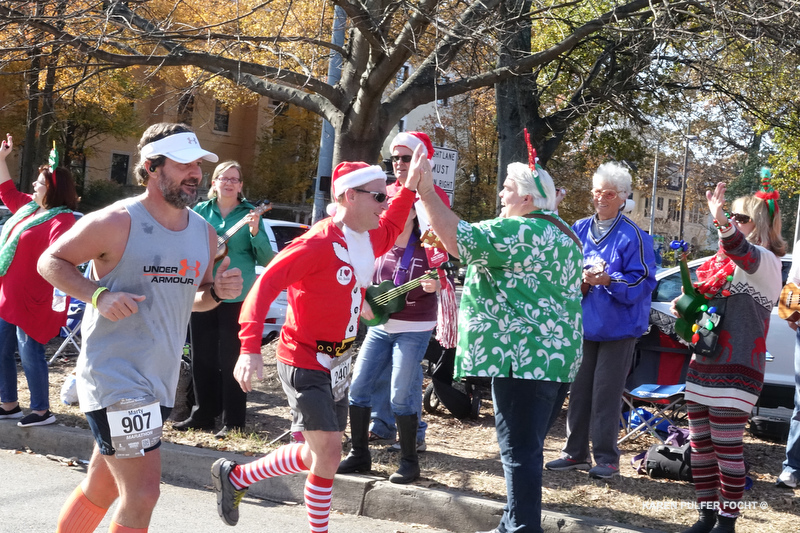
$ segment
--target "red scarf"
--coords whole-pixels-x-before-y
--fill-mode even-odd
[[[720,249],[714,256],[710,258],[697,269],[696,273],[698,281],[695,285],[696,289],[701,293],[708,296],[714,296],[719,292],[728,280],[728,277],[732,275],[737,265]]]

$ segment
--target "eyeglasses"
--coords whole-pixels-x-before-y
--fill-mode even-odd
[[[397,162],[401,161],[405,163],[410,163],[412,159],[412,155],[392,155],[391,158],[393,163],[397,163]]]
[[[750,222],[751,218],[749,215],[737,213],[732,213],[728,215],[728,218],[740,224],[746,224]]]
[[[223,183],[237,183],[241,182],[241,178],[229,177],[219,177],[215,179],[217,180],[216,181]]]
[[[363,193],[371,194],[377,203],[383,203],[387,198],[387,194],[382,192],[377,192],[365,190],[364,189],[354,188],[355,191]]]
[[[613,190],[603,190],[593,189],[591,192],[595,198],[601,198],[605,200],[613,200],[621,194],[617,191]]]

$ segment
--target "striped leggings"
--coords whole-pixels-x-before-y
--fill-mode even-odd
[[[730,517],[739,516],[738,502],[742,499],[745,483],[745,467],[743,457],[743,432],[749,416],[746,412],[736,409],[701,405],[687,401],[691,442],[691,464],[695,487],[697,503],[708,502],[704,506],[715,505],[709,502],[718,502],[720,513]]]

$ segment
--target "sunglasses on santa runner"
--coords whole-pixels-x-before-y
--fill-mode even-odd
[[[737,213],[732,213],[727,217],[729,218],[736,222],[740,224],[746,224],[750,222],[751,221],[751,217],[749,215]]]
[[[376,202],[382,203],[388,198],[386,193],[370,191],[363,189],[358,188],[354,188],[355,191],[372,195]]]
[[[397,162],[401,161],[405,163],[410,163],[412,159],[412,155],[392,155],[391,158],[393,163],[397,163]]]

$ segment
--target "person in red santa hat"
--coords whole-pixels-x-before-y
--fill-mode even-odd
[[[390,482],[405,484],[414,481],[420,474],[417,452],[426,451],[425,434],[427,425],[422,419],[422,390],[423,373],[420,363],[425,354],[438,317],[444,320],[447,313],[439,312],[438,294],[444,284],[438,279],[423,279],[418,287],[399,296],[405,300],[403,308],[370,327],[359,352],[350,393],[350,421],[352,441],[351,451],[339,466],[338,473],[366,472],[371,470],[370,440],[393,440],[399,429],[399,441],[390,448],[402,452],[398,471],[390,476]],[[377,284],[388,281],[397,286],[419,278],[428,271],[439,266],[435,261],[436,256],[446,261],[447,254],[432,255],[430,249],[422,245],[421,239],[429,227],[424,207],[417,201],[403,231],[390,251],[377,260],[373,282]],[[393,166],[398,181],[388,187],[391,196],[402,189],[408,175],[414,150],[421,149],[429,161],[435,151],[428,136],[421,132],[401,132],[392,140],[391,147]],[[455,301],[453,296],[449,320],[455,324]],[[444,191],[437,187],[437,192],[448,207],[449,199]],[[374,315],[366,316],[370,309],[361,314],[375,323]],[[452,282],[442,276],[444,283],[452,289]]]
[[[341,442],[347,420],[351,354],[349,349],[355,339],[365,288],[371,283],[375,259],[390,249],[403,229],[416,195],[414,190],[400,189],[389,208],[384,172],[381,167],[359,162],[342,162],[333,171],[332,189],[336,204],[335,214],[315,224],[306,234],[297,238],[273,259],[246,298],[240,316],[241,353],[233,374],[245,392],[252,390],[251,380],[254,375],[261,379],[263,364],[260,349],[262,324],[272,301],[286,288],[288,296],[288,311],[276,352],[278,373],[293,413],[292,432],[301,431],[306,442],[287,444],[267,456],[243,465],[224,459],[217,460],[212,467],[212,478],[217,498],[218,512],[227,525],[236,525],[239,517],[239,502],[250,484],[269,477],[309,471],[305,486],[305,499],[311,530],[327,533],[333,480],[341,458]],[[410,173],[431,173],[430,166],[422,151],[417,150],[411,162]]]
[[[435,151],[432,143],[428,135],[422,132],[414,131],[399,132],[391,142],[390,148],[393,170],[397,181],[387,187],[390,198],[394,196],[402,187],[408,177],[413,154],[416,147],[421,147],[427,159],[431,160]],[[421,230],[423,232],[430,228],[426,211],[422,203],[418,202],[416,206]],[[450,207],[450,201],[446,192],[439,185],[434,185],[435,190],[446,206]]]

